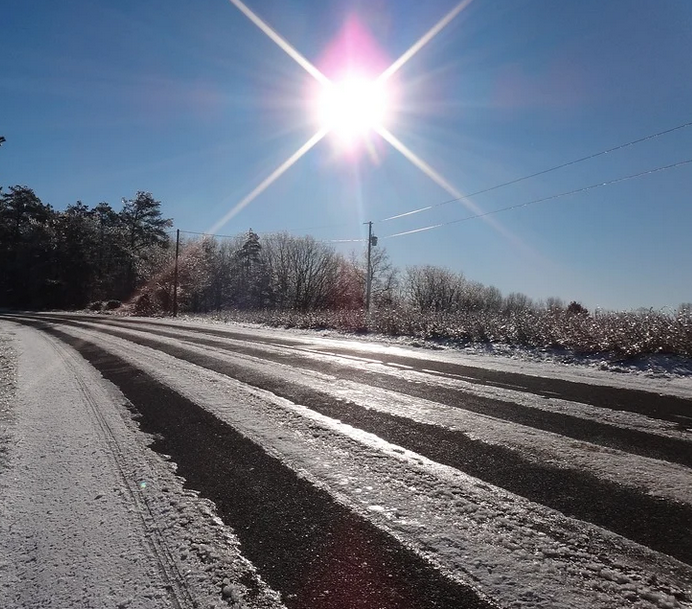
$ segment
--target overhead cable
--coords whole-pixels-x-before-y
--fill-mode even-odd
[[[386,222],[426,211],[455,202],[470,198],[542,175],[573,165],[605,155],[646,141],[651,140],[676,131],[692,126],[692,121],[684,124],[619,145],[608,149],[546,169],[538,172],[471,193],[462,197],[458,197],[391,216],[380,220],[380,222]]]
[[[575,194],[637,178],[659,172],[675,168],[692,163],[692,158],[669,165],[660,167],[623,177],[591,185],[577,189],[560,193],[546,197],[470,216],[446,222],[392,234],[382,237],[384,239],[398,237],[431,230],[446,226],[503,212],[521,208]]]
[[[239,235],[227,235],[205,232],[199,232],[179,229],[181,234],[187,234],[204,236],[213,237],[230,238],[234,238]]]
[[[179,231],[181,235],[183,234],[196,235],[208,237],[230,238],[234,239],[245,233],[240,233],[236,235],[226,235],[213,233],[193,231],[172,228],[165,232],[169,233]],[[335,239],[331,240],[317,239],[315,240],[322,243],[349,243],[364,242],[368,240],[364,238],[358,238],[354,239]],[[269,231],[259,232],[260,235],[275,234]],[[334,226],[344,226],[344,224]]]
[[[284,232],[294,233],[296,232],[316,230],[321,230],[335,228],[341,228],[347,226],[353,226],[354,222],[350,222],[346,223],[342,223],[326,225],[308,227],[296,228],[286,228],[274,230],[267,230],[262,232],[262,234],[267,234],[271,233]]]

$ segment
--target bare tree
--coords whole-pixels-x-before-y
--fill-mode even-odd
[[[561,298],[557,297],[548,297],[545,302],[545,306],[546,310],[551,311],[561,311],[565,309],[565,303]]]
[[[408,267],[406,273],[406,290],[409,301],[413,306],[421,311],[448,311],[457,310],[459,303],[459,298],[464,280],[462,274],[456,274],[445,268],[428,265]]]
[[[334,290],[338,283],[339,271],[343,259],[330,247],[309,236],[303,237],[296,237],[286,233],[279,233],[266,237],[263,254],[270,280],[270,291],[273,305],[281,309],[295,309],[304,311],[328,307],[333,300]]]
[[[371,293],[372,303],[377,307],[392,305],[399,299],[399,271],[392,263],[388,253],[385,248],[378,247],[371,250]],[[345,274],[342,280],[347,286],[349,295],[344,301],[352,304],[351,308],[362,308],[364,304],[364,294],[366,287],[367,252],[363,251],[359,254],[355,252],[351,252],[349,259],[344,261],[345,266],[343,270]]]
[[[399,285],[398,269],[393,265],[386,249],[379,247],[372,250],[371,256],[372,282],[371,287],[372,301],[376,307],[392,305],[396,302]]]
[[[349,309],[354,310],[363,308],[365,303],[365,279],[364,268],[356,256],[355,252],[352,252],[349,258],[339,256],[339,267],[337,276],[337,280],[332,292],[332,297],[331,308],[338,309]]]
[[[527,295],[519,292],[512,292],[505,297],[503,307],[503,311],[506,313],[514,313],[530,309],[534,307],[533,302]]]
[[[682,303],[678,306],[677,310],[677,314],[680,316],[688,316],[692,315],[692,303],[688,302],[684,303]]]

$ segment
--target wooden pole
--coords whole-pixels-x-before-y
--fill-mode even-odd
[[[176,231],[176,246],[175,255],[174,278],[173,305],[173,317],[177,317],[178,307],[178,301],[177,297],[178,289],[178,263],[179,253],[180,235],[180,231],[178,228]]]
[[[370,309],[371,291],[372,272],[371,271],[371,260],[372,238],[372,221],[368,222],[369,227],[368,242],[367,256],[366,275],[366,301],[365,303],[366,313],[369,313]]]

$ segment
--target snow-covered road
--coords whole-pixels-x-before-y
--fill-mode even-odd
[[[224,579],[231,583],[226,598],[240,598],[251,581],[258,607],[280,607],[275,595],[260,582],[251,566],[238,553],[237,543],[213,513],[211,504],[185,489],[171,466],[147,449],[148,440],[131,421],[122,395],[72,349],[35,330],[0,321],[0,424],[0,605],[3,609],[45,607],[58,609],[115,607],[119,608],[212,607],[223,595]]]
[[[0,322],[3,364],[0,444],[1,527],[0,606],[195,606],[201,602],[258,607],[280,606],[274,588],[288,607],[604,607],[692,607],[692,433],[692,387],[683,379],[661,379],[503,362],[279,331],[73,315],[7,316]]]

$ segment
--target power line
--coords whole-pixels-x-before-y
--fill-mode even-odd
[[[599,183],[514,205],[450,221],[396,233],[382,237],[384,239],[393,238],[423,232],[469,220],[475,219],[540,203],[634,179],[647,175],[675,168],[692,163],[692,159],[691,159]],[[641,142],[652,139],[671,132],[692,126],[692,121],[671,129],[647,136],[610,149],[527,176],[468,195],[466,198],[506,186],[571,165]],[[409,215],[462,199],[457,198],[416,210],[381,220],[381,222]],[[186,234],[226,238],[235,238],[239,235],[226,235],[214,233],[180,230],[181,233]],[[317,240],[324,243],[362,243],[368,240],[364,238],[346,239]],[[322,228],[346,226],[347,222],[323,227]],[[270,231],[264,231],[259,234],[266,234]],[[165,232],[176,231],[171,229]]]
[[[317,226],[298,228],[284,228],[276,230],[269,230],[263,231],[264,234],[268,233],[287,232],[291,233],[296,232],[316,230],[320,230],[334,228],[340,228],[346,226],[352,226],[355,224],[352,222],[351,222]]]
[[[214,237],[234,239],[247,233],[242,232],[235,235],[226,235],[214,233],[194,231],[179,229],[180,234],[199,235],[199,236]],[[333,239],[331,240],[317,239],[315,240],[321,243],[348,243],[365,242],[368,240],[364,238],[357,238],[355,239]],[[283,231],[265,231],[258,233],[260,235],[275,234]],[[177,229],[173,228],[165,232],[169,233],[175,233]],[[288,233],[290,229],[282,229]],[[338,226],[344,226],[345,224]]]
[[[257,231],[257,235],[261,235],[274,234],[282,232],[295,233],[293,232],[315,230],[323,228],[331,228],[347,226],[353,226],[353,223],[342,223],[340,224],[326,225],[318,227],[308,227],[300,229],[296,228],[287,228],[272,230]],[[214,233],[194,231],[180,229],[181,234],[187,234],[205,236],[227,238],[234,238],[240,235],[244,234],[244,231],[235,235],[226,235]],[[337,243],[338,242],[365,241],[367,239],[345,239],[343,240],[318,240],[320,241]],[[168,233],[175,233],[176,229],[174,228],[165,231]]]
[[[423,207],[388,217],[379,221],[384,222],[393,220],[412,215],[448,204],[466,199],[511,185],[570,166],[608,154],[646,141],[651,140],[676,131],[692,126],[692,121],[681,125],[622,144],[608,149],[537,172],[529,175],[518,178],[487,188],[474,192],[470,194]],[[481,214],[479,217],[487,214]]]
[[[383,239],[392,238],[403,236],[435,229],[469,220],[483,217],[507,211],[521,208],[575,194],[629,180],[678,167],[692,163],[692,158],[669,165],[656,168],[627,176],[565,192],[494,210],[462,218],[455,220],[401,232],[382,237]]]
[[[213,237],[230,238],[235,238],[239,235],[226,235],[213,233],[184,230],[180,229],[180,234],[187,234],[205,236]],[[174,231],[177,229],[170,229]],[[238,233],[241,234],[243,233]]]

